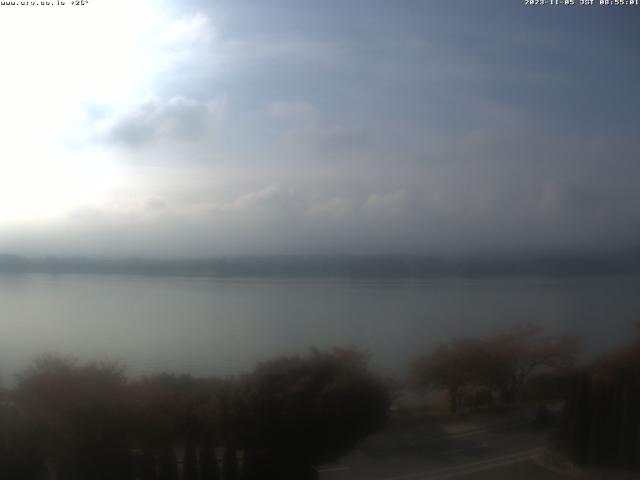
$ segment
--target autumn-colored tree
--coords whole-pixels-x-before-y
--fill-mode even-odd
[[[154,463],[158,469],[160,477],[168,479],[177,478],[175,447],[184,447],[183,474],[184,479],[196,479],[199,465],[213,476],[217,471],[213,449],[214,438],[220,429],[220,421],[218,404],[225,382],[218,379],[197,379],[187,375],[178,375],[162,373],[131,382],[129,386],[129,399],[133,415],[133,445],[142,452],[140,461]],[[199,462],[197,452],[199,447],[202,451]]]
[[[481,385],[497,391],[506,403],[513,403],[527,380],[535,373],[546,371],[564,371],[574,366],[579,344],[577,337],[566,335],[542,336],[540,328],[533,326],[516,327],[508,332],[485,338],[458,338],[438,345],[430,352],[415,359],[411,366],[411,376],[418,385],[448,389],[451,413],[457,412],[460,401],[460,392],[463,387],[471,385]]]
[[[636,334],[629,344],[604,355],[596,362],[596,369],[601,377],[618,378],[633,376],[640,379],[640,321],[636,325],[637,329]]]
[[[46,477],[45,456],[38,443],[36,435],[36,427],[24,413],[20,407],[0,393],[0,475],[4,478],[15,480],[40,480]]]
[[[45,457],[53,464],[55,478],[62,480],[178,480],[180,470],[185,480],[223,478],[275,478],[300,480],[314,477],[311,464],[331,460],[348,451],[357,440],[381,425],[388,413],[389,399],[386,385],[368,369],[368,356],[351,349],[342,348],[326,352],[314,351],[307,356],[285,357],[260,365],[249,375],[228,380],[198,379],[185,375],[160,374],[134,381],[127,380],[121,367],[112,363],[84,363],[55,356],[40,357],[19,377],[17,386],[11,393],[11,403],[25,417],[30,448],[20,457],[18,435],[13,433],[11,442],[0,441],[0,464],[17,480],[30,480],[42,470]],[[215,448],[225,446],[224,462],[218,466]],[[183,452],[182,470],[177,468],[176,455],[180,448]],[[5,426],[0,420],[0,435]]]
[[[380,427],[388,415],[389,401],[387,389],[383,382],[370,372],[363,355],[357,352],[341,349],[327,352],[313,351],[305,356],[282,357],[259,365],[247,379],[245,387],[245,396],[249,418],[243,442],[255,464],[247,467],[259,478],[303,479],[312,477],[310,465],[334,460],[351,449],[356,441]]]
[[[519,393],[526,382],[533,374],[545,371],[565,372],[574,368],[580,343],[578,337],[566,334],[560,335],[543,335],[540,327],[533,325],[525,325],[483,340],[486,358],[482,363],[484,370],[482,374],[483,382],[497,389],[505,403],[512,403],[517,400]]]
[[[640,469],[640,328],[637,335],[628,345],[603,356],[590,367],[585,369],[574,376],[566,403],[559,440],[561,445],[574,462],[584,465],[633,468]]]
[[[123,370],[120,366],[109,362],[81,364],[75,361],[54,356],[46,356],[37,359],[29,369],[19,376],[14,398],[29,420],[38,427],[38,436],[41,447],[56,464],[57,476],[66,480],[79,480],[89,478],[100,480],[121,480],[130,478],[131,472],[128,437],[130,418],[125,399],[125,380]]]
[[[450,409],[452,413],[457,413],[459,402],[459,393],[462,387],[479,381],[482,373],[487,369],[481,364],[487,359],[483,343],[476,339],[455,339],[445,343],[440,343],[430,352],[415,359],[411,366],[411,375],[414,382],[420,386],[446,388],[449,394]]]

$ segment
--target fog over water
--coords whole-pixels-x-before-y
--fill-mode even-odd
[[[402,374],[411,356],[455,335],[487,335],[511,325],[534,322],[556,332],[571,331],[584,337],[586,354],[591,355],[624,341],[633,330],[632,324],[640,318],[640,276],[523,276],[437,277],[418,279],[274,278],[200,278],[85,275],[4,274],[0,276],[0,366],[5,382],[37,355],[53,352],[85,359],[114,359],[125,363],[134,376],[163,370],[207,375],[227,375],[249,370],[255,362],[288,353],[302,353],[312,346],[354,345],[371,352],[374,366],[389,374]]]

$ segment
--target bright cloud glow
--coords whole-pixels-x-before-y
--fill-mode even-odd
[[[4,8],[0,20],[0,66],[3,74],[0,92],[0,128],[4,135],[0,148],[0,224],[16,221],[30,221],[62,214],[79,206],[99,201],[124,178],[125,169],[117,159],[90,149],[78,152],[68,147],[75,133],[86,128],[86,106],[92,104],[116,106],[130,104],[152,92],[154,78],[172,65],[180,54],[180,49],[195,42],[208,40],[209,25],[207,17],[199,16],[188,19],[169,19],[152,0],[97,0],[85,6]]]

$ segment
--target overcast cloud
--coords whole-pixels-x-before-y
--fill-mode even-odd
[[[12,107],[0,114],[1,125],[30,130],[0,146],[2,174],[0,200],[0,250],[14,253],[47,254],[189,256],[285,253],[467,253],[559,249],[602,250],[640,245],[640,141],[638,136],[640,8],[528,8],[516,1],[339,1],[207,2],[150,1],[128,30],[138,56],[128,60],[122,55],[101,66],[91,56],[110,52],[85,52],[94,68],[109,68],[114,81],[101,83],[87,75],[79,92],[29,96],[18,81]],[[91,6],[69,28],[91,29]],[[100,45],[118,37],[118,29],[104,29],[94,43]],[[72,75],[72,60],[62,56],[62,77]],[[43,121],[32,121],[24,112],[43,112]],[[37,56],[36,51],[23,51],[22,61]]]

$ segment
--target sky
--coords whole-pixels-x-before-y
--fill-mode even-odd
[[[640,108],[640,7],[527,7],[519,0],[382,1],[232,0],[92,0],[84,6],[2,6],[0,13],[0,252],[14,254],[181,257],[282,254],[459,254],[563,250],[606,251],[640,245],[640,143],[638,115]]]

